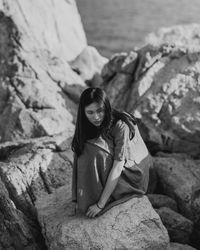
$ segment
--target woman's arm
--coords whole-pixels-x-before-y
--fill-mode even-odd
[[[101,210],[104,207],[110,196],[114,190],[117,184],[118,180],[120,176],[124,165],[124,161],[120,161],[114,160],[114,162],[111,170],[108,176],[108,178],[104,189],[102,193],[98,203],[93,205],[89,207],[87,212],[86,215],[91,218],[95,217]]]
[[[120,176],[124,165],[124,161],[120,161],[114,160],[113,166],[108,177],[105,187],[103,191],[99,200],[98,205],[102,208],[104,207],[110,196],[114,190],[117,184],[118,180]]]
[[[112,131],[112,133],[114,144],[114,161],[110,172],[107,179],[106,184],[104,188],[100,198],[97,204],[95,204],[89,207],[87,212],[86,214],[87,216],[92,218],[96,216],[101,210],[105,205],[116,186],[124,165],[125,159],[125,154],[126,150],[127,142],[129,139],[129,129],[128,125],[120,120],[116,123],[116,124]]]

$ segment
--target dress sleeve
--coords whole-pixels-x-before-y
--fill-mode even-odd
[[[129,129],[128,125],[124,122],[120,120],[119,120],[114,127],[112,133],[114,140],[114,160],[118,160],[119,161],[125,160],[126,155],[127,143],[129,139]]]
[[[73,168],[72,171],[72,202],[76,202],[77,200],[77,157],[75,153],[74,154],[74,158],[72,168]]]

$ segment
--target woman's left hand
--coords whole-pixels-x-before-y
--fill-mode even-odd
[[[86,214],[86,216],[90,218],[94,218],[102,209],[98,208],[97,204],[93,204],[95,205],[90,206],[87,211]]]

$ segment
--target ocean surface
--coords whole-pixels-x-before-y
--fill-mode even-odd
[[[157,31],[159,28],[182,24],[200,23],[200,0],[125,0],[76,0],[79,11],[86,34],[88,40],[88,44],[96,47],[102,55],[109,57],[115,52],[129,51],[136,47],[140,47],[145,44],[145,38],[149,33]]]

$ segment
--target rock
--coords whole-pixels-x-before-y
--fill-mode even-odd
[[[196,249],[186,244],[182,244],[173,242],[170,243],[171,250],[196,250]]]
[[[38,0],[33,4],[23,0],[19,3],[8,0],[5,4],[4,0],[0,0],[0,30],[1,34],[0,45],[0,141],[3,142],[52,135],[68,131],[68,137],[72,136],[74,129],[74,118],[76,115],[78,102],[80,94],[86,87],[85,80],[92,80],[99,82],[101,69],[107,59],[99,55],[95,48],[88,46],[85,34],[76,5],[74,0],[67,1],[63,0],[57,5],[48,0],[43,1],[42,3]]]
[[[23,249],[28,250],[32,249],[39,250],[45,250],[46,248],[43,237],[41,233],[41,229],[38,223],[36,215],[35,201],[43,194],[52,193],[57,188],[63,185],[71,186],[71,175],[72,171],[71,167],[73,156],[70,147],[70,142],[66,135],[62,134],[54,137],[45,137],[38,139],[23,140],[16,142],[8,142],[0,145],[0,183],[1,187],[0,196],[0,205],[1,209],[0,214],[0,221],[1,225],[0,232],[0,249],[12,249],[11,246],[15,247],[15,249]]]
[[[200,187],[199,183],[200,169],[200,164],[199,160],[193,160],[185,155],[179,154],[174,154],[169,157],[154,157],[154,165],[156,169],[158,175],[159,183],[161,189],[163,193],[171,197],[176,200],[180,213],[191,220],[199,226],[200,220],[200,191],[199,193]]]
[[[173,210],[173,211],[177,211],[178,209],[177,210],[177,205],[176,201],[168,196],[160,194],[148,194],[147,196],[153,207],[159,209],[157,208],[167,207]]]
[[[154,193],[157,187],[158,180],[156,170],[154,166],[154,164],[152,164],[149,170],[149,182],[148,186],[147,193],[150,194]],[[153,156],[152,159],[154,159]]]
[[[10,195],[0,177],[0,226],[1,224],[0,231],[0,249],[4,250],[11,249],[19,249],[28,250],[32,249],[39,250],[45,250],[46,246],[43,237],[38,229],[40,228],[39,225],[34,217],[30,218],[25,217],[22,211],[17,207],[15,205],[10,196]],[[32,227],[29,226],[32,225]]]
[[[43,2],[37,1],[33,4],[26,1],[20,1],[20,3],[9,1],[5,4],[3,0],[0,0],[0,29],[1,33],[0,46],[0,90],[1,94],[0,109],[0,141],[9,141],[43,136],[56,134],[61,132],[68,131],[68,137],[72,135],[74,129],[73,120],[73,116],[76,112],[77,105],[73,98],[77,98],[77,88],[82,90],[85,88],[85,84],[81,78],[70,68],[69,61],[75,59],[87,46],[87,42],[75,1],[71,0],[67,1],[62,0],[58,5],[54,6],[53,2],[46,0]]]
[[[177,46],[187,47],[191,49],[191,50],[195,50],[199,51],[200,39],[200,25],[198,24],[190,24],[188,25],[179,25],[171,27],[161,28],[157,31],[158,32],[148,34],[148,35],[145,40],[145,43],[147,43],[151,44],[155,46],[158,46],[164,43],[167,43],[172,44],[172,43]]]
[[[96,87],[100,85],[101,84],[103,80],[101,76],[101,72],[103,68],[103,66],[107,63],[108,59],[101,56],[95,47],[87,46],[74,60],[70,62],[70,64],[73,70],[77,72],[83,80],[88,82],[89,85],[96,86]]]
[[[128,201],[113,208],[98,218],[92,219],[80,215],[72,216],[71,203],[70,198],[71,194],[68,186],[65,186],[57,189],[56,193],[43,197],[37,201],[36,208],[37,206],[39,220],[42,226],[48,248],[53,250],[68,249],[121,249],[146,249],[151,250],[169,249],[169,242],[168,235],[159,218],[152,208],[147,198],[135,198]]]
[[[7,152],[7,158],[0,162],[0,168],[1,176],[4,182],[9,187],[10,191],[17,201],[19,198],[19,203],[24,200],[24,204],[32,206],[37,198],[43,193],[51,193],[55,189],[60,186],[64,185],[68,182],[71,183],[71,166],[73,158],[72,152],[70,148],[70,142],[68,139],[68,147],[62,152],[57,144],[63,134],[54,138],[42,138],[39,140],[31,140],[21,141],[17,146],[15,142],[14,145],[7,143],[4,148],[5,156],[6,158],[6,151],[5,147],[11,148],[9,154]],[[27,209],[28,212],[28,206]]]
[[[174,211],[167,207],[162,207],[158,209],[156,209],[156,210],[159,215],[160,216],[163,223],[167,229],[169,234],[170,240],[171,241],[177,242],[185,244],[190,242],[190,237],[192,233],[193,229],[193,222],[186,218],[180,214]]]
[[[0,10],[3,11],[6,16],[10,16],[18,29],[19,29],[21,38],[20,43],[24,50],[30,52],[49,51],[52,55],[65,60],[70,61],[80,54],[87,44],[86,38],[80,16],[77,9],[76,2],[73,0],[66,1],[62,0],[57,4],[48,0],[42,2],[38,0],[33,3],[23,0],[19,3],[9,0],[5,2],[2,0],[0,2]]]
[[[103,88],[105,89],[113,106],[119,109],[123,109],[132,113],[141,120],[146,131],[146,140],[152,144],[157,145],[157,151],[180,152],[186,153],[198,158],[200,154],[199,133],[199,126],[200,122],[199,117],[199,97],[200,85],[198,80],[199,74],[199,66],[200,52],[190,52],[187,47],[181,48],[164,45],[156,47],[147,44],[145,47],[125,55],[118,55],[109,61],[102,73],[104,80]],[[135,55],[131,57],[131,53]],[[125,62],[127,58],[128,63]]]
[[[192,243],[191,245],[197,249],[200,249],[200,240],[199,242],[200,236],[200,227],[195,225],[194,224],[194,228],[191,238],[191,243]]]

